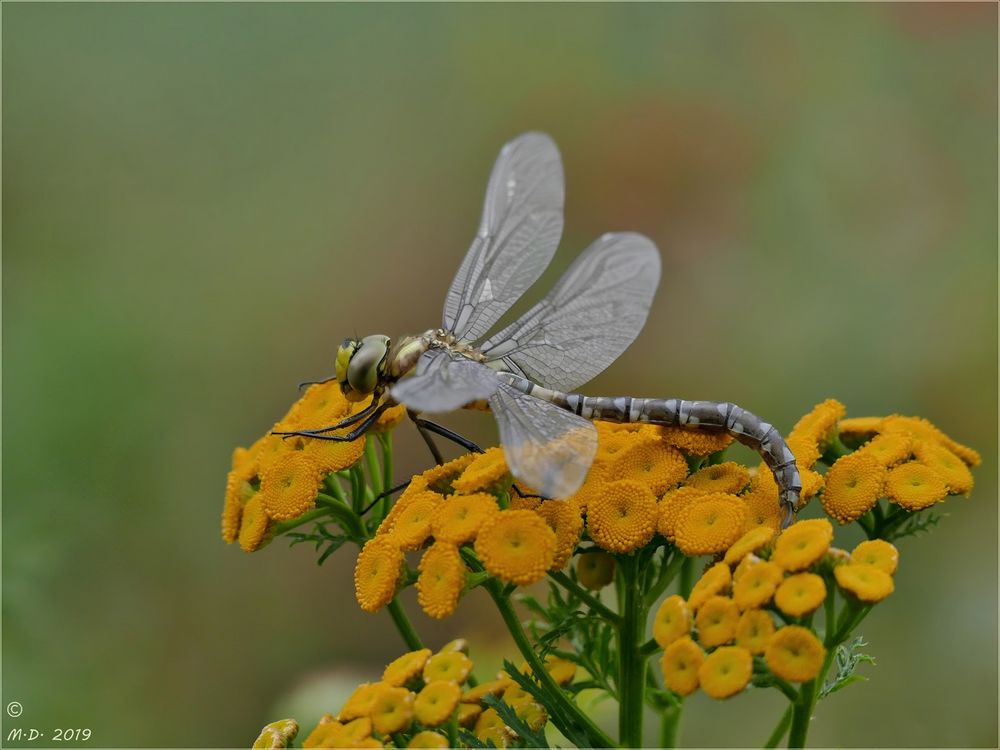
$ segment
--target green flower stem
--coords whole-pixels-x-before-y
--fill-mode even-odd
[[[660,748],[672,748],[677,747],[677,741],[679,734],[680,722],[682,715],[683,703],[679,703],[675,706],[669,706],[665,708],[661,714],[660,721]]]
[[[561,571],[548,573],[549,577],[554,581],[581,600],[610,623],[616,625],[621,621],[620,617],[574,581]]]
[[[342,503],[347,504],[347,499],[339,482],[334,474],[328,474],[324,480],[324,485],[330,493],[333,496]]]
[[[619,567],[623,580],[624,597],[620,608],[622,620],[619,627],[619,738],[622,746],[636,748],[643,746],[643,718],[646,665],[646,658],[641,652],[645,630],[646,610],[643,593],[639,585],[639,575],[641,571],[637,569],[638,559],[633,556],[619,557]]]
[[[360,544],[367,540],[368,535],[359,516],[345,505],[341,503],[335,498],[320,492],[316,499],[325,504],[327,512],[335,518],[349,536]]]
[[[639,649],[639,653],[647,657],[662,649],[654,639],[648,639]]]
[[[329,508],[324,506],[307,512],[291,520],[280,522],[274,526],[274,535],[278,536],[298,527],[314,520],[330,514]]]
[[[382,456],[383,484],[383,491],[394,486],[394,470],[392,432],[378,433],[378,439],[380,444]],[[385,517],[387,510],[387,506],[391,502],[391,498],[387,497],[381,500],[376,508],[373,517],[381,520]]]
[[[763,747],[766,748],[776,748],[788,730],[792,718],[793,710],[793,706],[789,704],[778,723],[766,742]]]
[[[424,648],[423,644],[420,638],[399,602],[398,598],[394,598],[388,605],[388,609],[395,625],[405,643],[410,650],[418,650]]]
[[[685,556],[682,556],[682,562],[680,572],[679,590],[680,595],[686,599],[689,597],[694,583],[694,558]]]
[[[375,451],[374,440],[368,439],[365,443],[364,454],[366,466],[368,471],[369,479],[368,486],[372,488],[374,495],[381,494],[383,487],[383,480],[382,469]]]
[[[790,734],[788,744],[788,748],[804,748],[815,699],[815,680],[803,684],[796,701],[791,704],[792,712]],[[824,663],[824,668],[823,673],[828,664]]]
[[[647,607],[651,607],[672,582],[681,568],[684,562],[687,558],[675,548],[673,551],[664,554],[671,556],[668,563],[666,556],[662,562],[659,575],[655,583],[651,589],[646,592],[645,597],[645,603]]]
[[[524,659],[528,662],[533,674],[547,689],[560,705],[550,707],[553,713],[563,713],[586,733],[592,746],[599,748],[615,747],[615,744],[608,735],[596,725],[590,717],[571,701],[546,670],[543,663],[534,650],[508,597],[503,596],[500,582],[495,578],[487,581],[484,587],[490,595]]]
[[[839,435],[834,435],[828,443],[821,460],[829,466],[836,462],[840,458],[844,456],[849,455],[852,451],[845,446],[840,439]]]

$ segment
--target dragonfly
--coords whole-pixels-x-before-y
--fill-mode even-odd
[[[478,231],[446,295],[442,326],[393,340],[384,334],[344,340],[336,352],[335,376],[345,397],[356,402],[372,398],[367,406],[337,424],[318,429],[276,433],[328,440],[353,440],[366,432],[386,409],[402,403],[414,419],[464,408],[488,408],[496,420],[507,464],[514,478],[546,498],[567,498],[583,484],[597,449],[597,431],[592,420],[674,426],[727,433],[759,454],[777,482],[785,527],[791,522],[802,485],[794,455],[775,426],[731,402],[591,396],[573,392],[618,359],[643,328],[660,278],[660,255],[654,243],[642,234],[623,232],[604,234],[581,253],[545,297],[515,321],[491,334],[500,319],[538,279],[553,257],[563,231],[564,175],[560,154],[553,140],[545,134],[529,131],[504,145],[491,172]],[[438,434],[455,435],[436,424]],[[418,428],[435,423],[417,420]]]

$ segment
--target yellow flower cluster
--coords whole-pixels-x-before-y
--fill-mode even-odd
[[[915,512],[940,502],[951,494],[969,494],[974,483],[970,469],[982,461],[977,451],[956,442],[925,419],[893,415],[885,418],[872,417],[844,419],[838,423],[839,435],[845,443],[861,445],[856,451],[838,459],[826,475],[821,501],[827,514],[841,523],[849,523],[863,516],[883,497],[908,511]]]
[[[296,518],[314,507],[324,476],[350,467],[362,456],[365,444],[364,436],[349,442],[294,438],[285,439],[270,432],[315,429],[334,424],[364,408],[366,404],[346,401],[336,381],[311,386],[280,421],[249,448],[236,448],[227,479],[222,521],[222,537],[227,544],[238,540],[242,549],[250,553],[265,544],[275,523]],[[373,428],[377,431],[391,429],[404,415],[403,407],[394,407],[383,414]]]
[[[882,540],[861,542],[850,555],[831,548],[834,527],[825,519],[799,521],[778,535],[764,527],[753,527],[731,545],[721,560],[707,569],[686,598],[676,595],[668,597],[661,604],[653,620],[653,638],[664,650],[661,662],[666,687],[683,696],[701,689],[715,699],[727,698],[742,691],[750,681],[754,655],[762,655],[771,673],[787,681],[805,682],[819,675],[827,650],[810,628],[795,623],[777,627],[773,615],[779,614],[784,622],[805,618],[825,604],[829,575],[845,595],[866,603],[878,602],[893,592],[892,577],[899,559],[894,546]],[[826,423],[818,421],[816,429],[828,435]]]
[[[379,748],[387,746],[418,748],[444,748],[456,745],[456,734],[459,727],[472,731],[483,743],[491,740],[499,748],[518,740],[515,732],[502,721],[496,711],[482,704],[487,695],[497,696],[514,709],[519,718],[534,730],[541,730],[549,720],[546,711],[506,673],[502,672],[494,679],[474,687],[465,687],[473,666],[464,639],[449,642],[437,654],[425,648],[404,654],[387,665],[380,681],[359,685],[336,714],[326,713],[302,742],[303,748]],[[287,719],[266,726],[254,746],[262,748],[288,747],[298,733],[298,723]],[[546,661],[546,669],[560,685],[568,685],[575,677],[575,665],[551,656]],[[520,672],[530,674],[525,666]]]

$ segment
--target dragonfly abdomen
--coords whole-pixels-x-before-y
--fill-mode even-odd
[[[513,387],[531,396],[545,400],[587,419],[629,423],[639,422],[667,426],[678,426],[714,431],[726,431],[738,441],[757,452],[773,474],[779,489],[779,498],[786,512],[783,526],[790,522],[801,491],[801,480],[794,455],[777,429],[754,414],[734,404],[726,402],[591,396],[556,391],[542,387],[525,378],[504,372],[502,377]]]

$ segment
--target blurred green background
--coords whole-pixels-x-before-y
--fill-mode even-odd
[[[822,702],[810,738],[816,745],[996,746],[997,740],[997,9],[995,5],[541,5],[4,4],[3,13],[3,700],[23,703],[24,715],[2,727],[91,727],[100,746],[248,746],[263,723],[289,713],[313,722],[334,689],[374,677],[403,648],[386,615],[364,615],[352,601],[353,552],[346,549],[319,569],[310,550],[277,543],[252,556],[220,543],[218,521],[231,449],[261,435],[295,398],[297,381],[330,373],[335,346],[346,334],[412,333],[437,324],[446,288],[475,230],[489,168],[502,142],[529,128],[549,131],[562,148],[568,184],[565,238],[545,284],[600,232],[630,228],[650,235],[664,254],[662,288],[641,339],[586,391],[733,400],[787,428],[816,402],[835,396],[854,414],[922,414],[985,455],[973,498],[948,501],[949,516],[932,536],[904,541],[896,594],[862,628],[879,663],[866,682]],[[716,704],[701,694],[690,701],[681,739],[695,745],[755,745],[765,740],[782,702],[769,692]],[[433,646],[461,633],[495,663],[504,633],[476,592],[451,620],[434,624],[411,606],[415,623]],[[426,467],[428,457],[407,426],[398,436],[400,474]],[[487,416],[462,414],[445,421],[484,443],[496,440]]]

